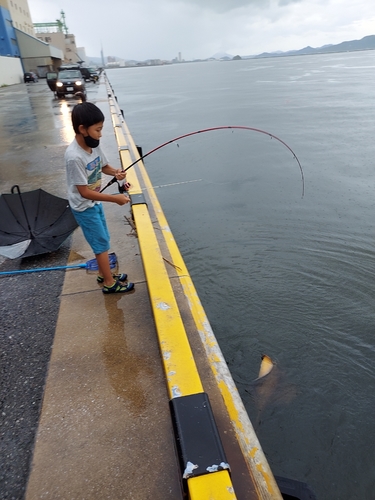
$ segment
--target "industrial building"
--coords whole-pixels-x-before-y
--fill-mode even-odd
[[[85,59],[85,53],[84,48],[77,48],[75,40],[75,36],[69,33],[65,21],[65,15],[63,11],[60,12],[60,18],[54,22],[33,24],[27,0],[0,0],[0,86],[21,83],[25,72],[34,72],[40,77],[45,77],[47,72],[56,70],[63,63],[76,63]]]

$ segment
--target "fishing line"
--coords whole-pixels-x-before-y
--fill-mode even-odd
[[[143,191],[150,189],[154,189],[167,187],[185,184],[189,183],[198,182],[202,181],[202,179],[193,179],[195,180],[190,180],[172,183],[159,185],[154,185],[148,188],[149,187],[142,188],[142,192]]]
[[[298,165],[301,173],[302,185],[302,198],[304,195],[304,175],[302,167],[300,161],[295,153],[288,144],[278,137],[271,133],[257,128],[245,126],[220,126],[216,127],[213,127],[191,132],[177,137],[170,140],[156,147],[143,155],[123,170],[125,172],[131,168],[139,162],[153,153],[166,146],[170,144],[185,138],[195,135],[203,133],[226,129],[238,129],[252,131],[260,133],[268,136],[272,139],[276,140],[286,147],[292,154]],[[118,180],[114,177],[104,188],[102,188],[101,192]]]

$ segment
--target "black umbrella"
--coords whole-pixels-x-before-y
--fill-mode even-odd
[[[68,236],[76,229],[77,223],[72,213],[67,200],[50,194],[42,189],[22,193],[16,184],[11,190],[11,194],[3,194],[0,198],[0,254],[10,258],[25,257],[51,252],[57,250]]]

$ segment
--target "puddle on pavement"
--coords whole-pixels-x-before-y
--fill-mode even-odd
[[[148,408],[149,397],[146,389],[142,387],[142,374],[146,374],[148,377],[153,374],[152,364],[153,360],[144,351],[139,354],[130,348],[126,339],[127,335],[136,335],[136,331],[129,332],[130,327],[125,325],[124,314],[125,305],[126,296],[118,295],[112,295],[110,296],[104,296],[105,306],[108,316],[108,326],[103,338],[102,353],[104,364],[109,381],[117,396],[129,404],[127,405],[130,411],[137,416],[141,416]]]

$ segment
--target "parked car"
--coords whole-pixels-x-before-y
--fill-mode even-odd
[[[63,97],[66,95],[73,95],[79,92],[86,96],[85,82],[79,69],[63,69],[58,72],[56,83],[56,93],[57,97]]]
[[[89,68],[81,66],[79,69],[82,75],[86,82],[90,80],[90,75]]]
[[[85,80],[86,81],[91,81],[95,83],[97,82],[99,78],[99,74],[97,73],[95,69],[81,66],[79,69],[80,69],[81,73]]]
[[[38,82],[38,76],[33,72],[25,72],[24,75],[24,83],[34,82]]]
[[[88,68],[90,73],[90,78],[95,84],[99,79],[99,73],[95,70],[97,69],[92,68]]]

